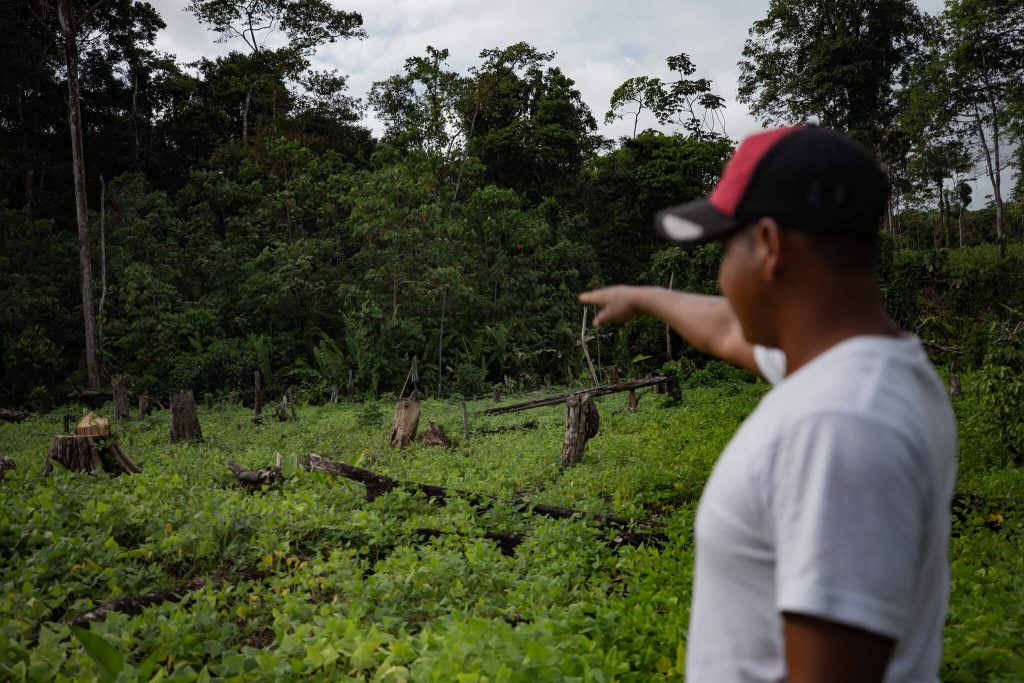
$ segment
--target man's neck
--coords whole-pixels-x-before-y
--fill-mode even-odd
[[[814,289],[803,289],[801,294],[790,298],[788,305],[781,312],[778,330],[779,347],[787,354],[787,374],[792,374],[818,356],[837,344],[853,337],[868,335],[899,337],[899,328],[887,313],[873,278],[869,280],[838,282]]]

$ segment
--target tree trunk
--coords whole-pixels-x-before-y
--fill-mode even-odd
[[[587,441],[598,434],[599,424],[599,416],[595,403],[589,394],[583,393],[569,397],[566,402],[566,419],[567,423],[562,450],[562,465],[574,465],[579,463],[583,457]]]
[[[79,62],[79,51],[77,36],[79,27],[73,15],[70,0],[59,0],[58,5],[58,16],[63,33],[68,86],[68,105],[76,217],[78,229],[78,242],[87,367],[89,388],[99,389],[101,381],[96,346],[96,334],[93,301],[91,247],[89,232],[83,141],[78,70]]]
[[[147,394],[143,394],[139,396],[138,405],[138,412],[137,419],[140,421],[149,415],[150,411],[149,398]]]
[[[403,448],[413,441],[416,436],[420,414],[420,404],[413,399],[401,399],[397,402],[395,414],[389,437],[389,443],[392,448]]]
[[[130,419],[127,383],[124,375],[118,375],[111,378],[114,405],[115,419],[122,422],[128,421]]]
[[[256,85],[255,81],[247,89],[242,112],[242,139],[243,143],[247,142],[248,136],[248,117],[252,93]]]
[[[350,402],[354,400],[356,394],[354,380],[354,372],[350,369],[348,373],[347,392],[347,396]]]
[[[171,397],[171,418],[170,443],[187,442],[199,442],[203,440],[192,390],[179,392]]]
[[[994,149],[989,148],[980,112],[976,106],[975,111],[975,122],[982,148],[987,171],[993,190],[993,195],[996,211],[996,234],[1001,258],[1005,256],[1005,236],[1003,232],[1003,208],[1001,194],[1000,161],[998,143],[998,122],[993,122],[994,138]],[[993,107],[993,116],[997,113]]]
[[[638,405],[638,397],[635,390],[631,389],[628,395],[628,399],[627,408],[630,413],[635,413]]]
[[[600,386],[600,382],[594,367],[589,351],[586,338],[587,311],[584,305],[581,333],[580,338],[580,344],[583,350],[587,365],[594,387]]]
[[[261,372],[257,369],[254,373],[254,396],[255,418],[258,420],[261,416],[262,404]]]

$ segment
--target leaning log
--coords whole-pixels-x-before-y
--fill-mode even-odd
[[[658,376],[583,390],[563,395],[516,404],[504,407],[486,409],[480,414],[487,415],[497,415],[564,403],[571,397],[584,393],[590,394],[591,398],[651,386],[657,386],[667,381],[666,377]]]
[[[192,390],[186,390],[173,395],[171,399],[171,412],[170,443],[187,442],[199,442],[203,439]]]
[[[2,409],[0,409],[0,421],[3,421],[15,423],[19,423],[25,420],[30,416],[30,412]]]
[[[400,399],[397,403],[393,422],[389,436],[389,443],[392,448],[403,448],[413,441],[416,436],[420,414],[420,405],[415,399]]]
[[[566,403],[566,430],[563,441],[562,452],[562,465],[576,465],[582,460],[587,441],[596,436],[599,428],[599,416],[596,406],[589,393],[584,393],[567,398]]]
[[[327,459],[310,453],[308,466],[311,471],[322,471],[332,475],[344,477],[363,484],[366,490],[366,497],[369,501],[396,488],[422,493],[432,500],[444,502],[448,496],[457,496],[477,507],[492,507],[500,502],[496,497],[471,492],[453,491],[434,485],[412,482],[402,482],[366,469]],[[582,518],[622,531],[616,535],[628,540],[621,541],[628,544],[651,543],[664,543],[668,538],[661,532],[629,532],[631,528],[639,526],[651,527],[650,521],[631,519],[532,502],[521,499],[512,500],[513,509],[558,519]]]

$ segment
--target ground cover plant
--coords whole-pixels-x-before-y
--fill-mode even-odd
[[[603,424],[580,466],[562,469],[558,456],[564,423],[563,407],[540,408],[528,414],[538,428],[462,437],[458,403],[426,400],[422,413],[456,435],[452,449],[418,446],[397,452],[386,447],[388,404],[300,406],[299,420],[252,425],[251,411],[230,404],[202,408],[204,443],[169,445],[167,412],[118,427],[123,446],[144,470],[137,476],[56,472],[47,479],[37,477],[51,436],[60,431],[62,414],[38,415],[19,425],[0,424],[0,451],[18,464],[0,486],[0,678],[7,680],[341,680],[578,681],[682,680],[692,562],[692,521],[700,491],[721,448],[768,387],[739,379],[685,389],[682,403],[644,393],[636,413],[626,412],[623,394],[597,398]],[[952,548],[952,595],[942,679],[953,681],[1012,681],[1024,674],[1024,640],[1018,597],[1024,589],[1020,507],[1024,478],[981,403],[983,375],[964,375],[964,397],[956,400],[961,436],[961,464]],[[440,505],[400,489],[367,502],[361,484],[303,470],[282,485],[252,492],[239,487],[225,465],[230,459],[250,469],[271,465],[277,454],[301,456],[312,452],[394,477],[496,496],[500,502],[481,510],[459,497]],[[605,542],[614,532],[582,519],[554,520],[526,514],[503,502],[518,498],[652,521],[669,536],[664,546],[617,547]],[[112,600],[164,591],[167,598],[144,607],[89,614]],[[483,535],[488,531],[524,534],[511,556]],[[520,424],[525,414],[471,418],[475,428]],[[416,531],[424,527],[446,532],[428,540]],[[471,414],[492,404],[470,403]]]

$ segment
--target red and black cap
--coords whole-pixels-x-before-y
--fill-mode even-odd
[[[877,229],[878,220],[884,212],[890,188],[885,172],[866,148],[836,131],[809,125],[799,125],[756,133],[743,140],[733,154],[718,183],[708,198],[672,207],[658,213],[655,219],[656,233],[666,240],[692,244],[718,240],[761,218],[771,217],[784,227],[822,234],[869,234]]]

